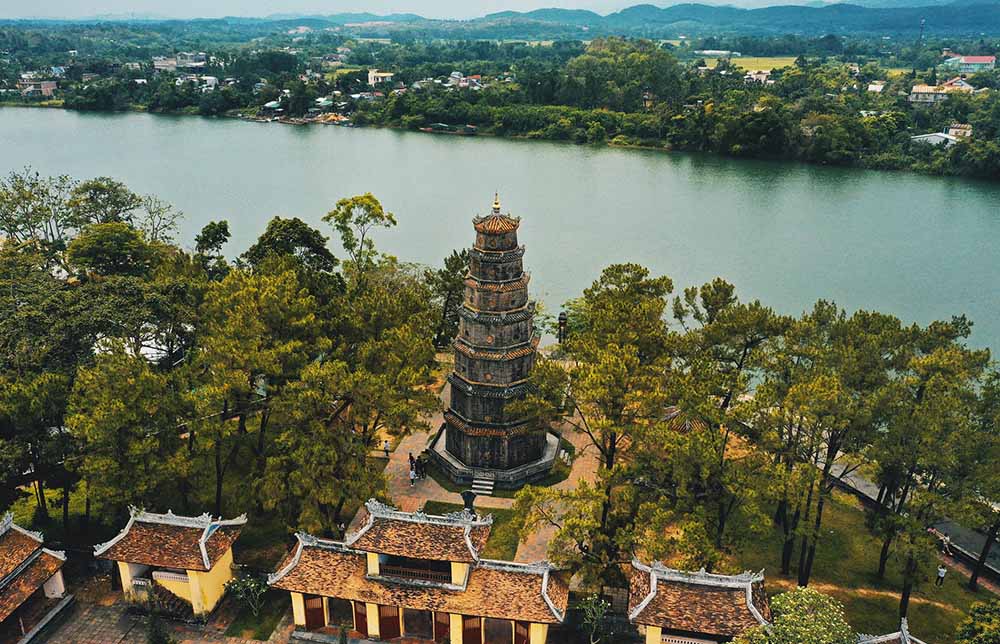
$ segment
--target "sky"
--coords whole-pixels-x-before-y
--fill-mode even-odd
[[[414,13],[431,18],[470,18],[504,10],[524,11],[544,7],[556,7],[590,9],[604,14],[638,3],[638,0],[381,0],[213,0],[209,3],[204,0],[45,0],[0,0],[0,18],[83,18],[108,15],[179,18],[233,16],[263,16],[288,13],[323,14],[363,11],[379,14],[396,13]]]

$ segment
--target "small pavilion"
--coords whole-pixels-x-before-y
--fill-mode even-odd
[[[214,519],[208,513],[195,517],[180,516],[172,513],[158,514],[143,511],[133,507],[130,511],[130,519],[122,531],[108,542],[95,546],[95,557],[116,562],[123,592],[129,602],[141,604],[154,604],[159,610],[181,616],[204,616],[212,611],[224,594],[226,583],[233,578],[233,546],[247,520],[246,514],[231,520]]]
[[[627,571],[629,579],[629,618],[644,634],[646,644],[717,644],[730,641],[751,628],[769,624],[770,612],[763,586],[764,572],[735,575],[723,575],[704,572],[686,572],[665,567],[657,561],[648,566],[634,559]]]
[[[865,635],[861,636],[858,644],[925,644],[925,642],[911,635],[908,628],[908,623],[906,618],[902,618],[899,631],[892,633],[877,636]]]
[[[59,601],[65,594],[65,586],[61,569],[66,560],[65,553],[44,548],[42,533],[29,531],[14,523],[12,513],[7,512],[0,520],[0,641],[17,640],[32,630],[35,625],[45,620],[50,611],[61,605]]]
[[[291,592],[294,621],[298,628],[321,633],[332,627],[347,625],[356,637],[386,641],[404,636],[419,641],[454,644],[545,644],[551,627],[564,622],[569,595],[567,580],[548,563],[528,564],[483,559],[480,554],[492,530],[492,517],[480,517],[467,510],[442,516],[403,512],[371,499],[366,505],[367,517],[363,527],[340,543],[299,533],[298,543],[269,578],[269,585]]]

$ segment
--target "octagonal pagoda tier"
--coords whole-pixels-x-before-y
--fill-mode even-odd
[[[515,468],[540,458],[545,444],[545,431],[508,410],[511,404],[525,397],[538,343],[533,327],[534,306],[528,299],[529,276],[523,271],[524,248],[518,245],[517,232],[520,220],[501,213],[499,199],[495,199],[491,215],[475,218],[476,242],[471,250],[463,304],[459,314],[459,331],[454,343],[455,368],[449,379],[451,386],[450,408],[445,412],[447,452],[469,467],[504,470]]]

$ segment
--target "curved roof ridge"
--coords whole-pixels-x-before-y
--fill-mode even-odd
[[[32,531],[20,526],[13,521],[13,512],[7,511],[0,520],[0,535],[4,534],[10,530],[14,530],[39,542],[44,543],[44,536],[42,532],[38,531]]]
[[[203,530],[198,543],[206,568],[211,568],[210,561],[206,548],[207,540],[218,527],[245,525],[248,520],[246,513],[231,519],[213,518],[211,514],[206,512],[198,516],[175,515],[170,509],[165,513],[156,513],[148,512],[135,506],[129,506],[130,518],[126,525],[117,535],[107,542],[94,544],[94,555],[101,555],[124,538],[128,534],[135,522],[174,526]]]

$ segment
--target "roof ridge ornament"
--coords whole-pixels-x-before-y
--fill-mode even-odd
[[[494,214],[500,214],[501,209],[501,205],[498,190],[495,194],[495,198],[493,204],[493,210]]]

